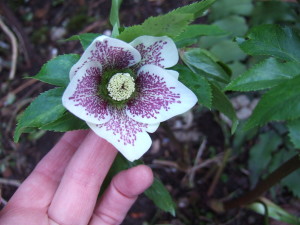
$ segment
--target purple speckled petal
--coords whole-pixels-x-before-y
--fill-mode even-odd
[[[185,112],[192,108],[197,103],[197,98],[194,93],[171,75],[166,70],[154,65],[144,65],[138,72],[136,83],[139,92],[138,96],[127,104],[126,112],[129,117],[139,122],[149,124],[155,124],[166,120],[172,117]]]
[[[140,36],[131,42],[130,44],[137,49],[140,53],[142,57],[141,62],[137,65],[139,69],[142,66],[147,64],[156,65],[163,68],[166,68],[174,66],[178,61],[179,59],[178,52],[175,44],[172,39],[169,38],[165,36],[161,37],[144,36]]]
[[[107,103],[100,98],[98,94],[98,85],[101,80],[101,71],[102,73],[101,65],[97,62],[90,62],[82,67],[71,81],[65,91],[62,98],[62,102],[65,107],[72,113],[83,120],[92,123],[101,124],[107,122],[110,118],[110,114],[107,108]]]
[[[127,116],[124,110],[119,110],[110,108],[110,112],[112,116],[110,120],[103,124],[98,125],[90,123],[87,123],[92,130],[99,136],[105,139],[117,148],[128,160],[133,161],[139,158],[151,147],[152,141],[147,132],[146,133],[147,124],[140,123],[132,119]]]
[[[95,39],[91,44],[85,51],[78,62],[71,68],[70,75],[70,81],[74,77],[81,67],[91,61],[95,61],[99,62],[104,70],[108,67],[112,68],[117,69],[127,68],[137,63],[141,60],[141,56],[139,52],[129,44],[120,40],[108,37],[103,35]]]

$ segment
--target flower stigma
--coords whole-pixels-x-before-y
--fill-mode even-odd
[[[108,90],[108,94],[113,100],[120,101],[126,100],[130,98],[132,94],[135,90],[135,83],[133,77],[128,73],[115,73],[111,78],[108,83],[107,90]]]

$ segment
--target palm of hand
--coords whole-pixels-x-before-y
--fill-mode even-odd
[[[101,198],[97,199],[98,194],[102,183],[117,153],[113,146],[104,140],[98,137],[92,132],[88,134],[84,131],[75,131],[66,133],[59,142],[45,157],[20,187],[0,214],[0,225],[89,225],[120,224],[139,194],[151,185],[153,178],[151,170],[145,166],[138,166],[122,172],[115,176],[107,189]]]

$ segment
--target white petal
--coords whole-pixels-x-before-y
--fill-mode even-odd
[[[117,148],[119,152],[121,152],[129,161],[133,161],[140,158],[150,147],[152,143],[151,138],[145,130],[148,124],[143,124],[133,120],[126,115],[124,111],[112,110],[112,118],[106,123],[98,125],[89,123],[87,123],[92,130],[99,136],[105,139]]]
[[[150,133],[154,133],[158,128],[160,124],[161,123],[158,123],[154,124],[148,124],[148,128],[147,126],[146,131]]]
[[[70,82],[63,95],[62,100],[62,104],[72,113],[76,116],[86,121],[91,123],[95,123],[99,124],[107,122],[110,118],[109,112],[107,108],[107,103],[100,98],[98,94],[98,87],[101,77],[101,65],[97,62],[90,62],[79,69],[75,76]]]
[[[137,86],[140,91],[135,99],[128,103],[126,108],[126,112],[128,116],[135,120],[143,123],[152,124],[158,123],[166,120],[172,117],[185,112],[192,108],[197,103],[197,98],[194,93],[181,83],[172,77],[166,70],[154,65],[144,65],[138,72],[136,83]]]
[[[137,63],[141,60],[141,56],[139,52],[129,44],[123,41],[113,38],[102,35],[102,36],[97,37],[85,51],[78,62],[71,68],[70,75],[70,79],[72,79],[80,68],[91,61],[95,61],[99,62],[102,66],[102,68],[106,68],[108,66],[112,68],[118,69],[127,68]]]
[[[178,80],[179,76],[179,73],[177,71],[173,70],[167,70],[167,72],[177,80]]]
[[[172,39],[166,36],[161,37],[145,36],[140,36],[131,42],[130,44],[137,49],[140,53],[142,57],[142,59],[140,63],[139,62],[139,67],[140,67],[147,64],[155,65],[159,66],[163,68],[166,68],[174,66],[178,62],[179,58],[178,51],[175,44]]]

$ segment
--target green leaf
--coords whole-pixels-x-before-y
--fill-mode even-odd
[[[92,43],[94,39],[101,35],[102,34],[96,33],[81,33],[83,34],[75,35],[67,39],[66,40],[66,41],[70,41],[79,40],[81,44],[82,45],[84,50],[86,50],[88,46]]]
[[[192,13],[195,19],[203,15],[204,12],[212,5],[217,1],[215,0],[201,0],[203,1],[193,3],[189,5],[178,8],[171,12],[172,13],[179,14]]]
[[[191,50],[181,53],[181,57],[184,62],[194,73],[198,75],[203,76],[214,83],[219,83],[217,82],[225,83],[225,84],[229,82],[229,77],[228,75],[221,66],[217,63],[215,58],[212,58],[212,57],[208,52],[204,50],[199,48],[196,48]]]
[[[270,164],[270,167],[269,172],[272,172],[285,162],[296,155],[300,155],[300,151],[294,148],[292,147],[294,146],[288,146],[285,142],[285,148],[279,151],[272,155],[272,164]],[[298,169],[284,178],[280,181],[281,185],[286,186],[293,194],[295,196],[299,198],[300,196],[300,185],[298,180],[300,176],[300,170]]]
[[[300,223],[300,218],[293,215],[289,213],[280,207],[269,200],[268,200],[264,198],[262,200],[265,205],[267,206],[268,212],[269,217],[270,217],[276,220],[284,222],[286,224],[299,225]],[[266,215],[266,213],[265,206],[261,203],[256,202],[249,205],[247,207],[258,213],[262,215]],[[296,182],[298,179],[297,177]]]
[[[60,55],[44,64],[38,74],[32,78],[39,80],[43,82],[58,86],[65,87],[69,84],[70,81],[69,74],[71,67],[79,60],[80,56],[76,54],[68,54],[64,55]]]
[[[281,143],[281,138],[275,132],[271,131],[267,133],[265,133],[260,135],[257,143],[250,149],[249,154],[250,152],[248,163],[248,167],[250,171],[251,177],[250,175],[250,180],[252,187],[254,187],[264,171],[265,171],[271,160],[273,151],[277,150],[278,147]]]
[[[125,29],[117,38],[125,41],[129,42],[140,36],[144,35],[159,36],[163,36],[165,35],[174,38],[180,34],[185,30],[189,23],[198,17],[216,1],[214,0],[203,0],[205,1],[198,2],[179,8],[168,13],[164,15],[153,17],[148,18],[143,24],[130,27]]]
[[[233,134],[235,131],[237,127],[238,123],[238,119],[237,119],[235,111],[230,101],[227,97],[218,87],[213,84],[211,84],[212,92],[212,97],[213,95],[212,102],[212,108],[219,110],[221,112],[229,118],[232,122],[231,133]]]
[[[292,191],[293,195],[298,198],[300,198],[300,184],[299,179],[300,175],[300,171],[299,169],[290,174],[281,181],[281,184],[287,187],[288,187],[289,190]],[[299,155],[299,152],[298,153]]]
[[[211,48],[213,45],[217,44],[221,41],[225,40],[229,38],[233,38],[237,36],[244,36],[248,29],[249,28],[244,17],[233,15],[220,20],[214,22],[213,25],[215,25],[219,27],[223,30],[228,32],[229,34],[225,36],[212,37],[210,36],[200,38],[200,40],[199,45],[203,48]]]
[[[252,0],[218,0],[211,8],[211,12],[209,15],[209,19],[213,21],[233,14],[235,15],[239,15],[248,16],[252,13],[253,7]]]
[[[182,47],[187,46],[194,43],[200,36],[215,36],[224,35],[228,33],[224,31],[217,26],[215,25],[201,25],[195,24],[197,25],[191,25],[187,26],[186,30],[179,35],[174,40],[176,43],[177,47]]]
[[[290,3],[281,1],[257,1],[255,5],[255,7],[251,17],[250,23],[253,27],[254,25],[267,24],[281,24],[284,22],[295,22],[297,18],[297,16],[294,10],[292,10]]]
[[[53,122],[47,124],[39,128],[41,129],[59,132],[63,132],[75,130],[87,129],[89,128],[86,123],[86,122],[82,120],[70,113],[71,112],[66,111],[64,115],[60,118]]]
[[[283,120],[290,120],[295,119],[300,117],[300,100],[299,102],[300,96],[300,75],[293,78],[282,82],[277,86],[273,88],[265,94],[263,96],[254,110],[253,113],[245,125],[245,130],[256,126],[260,126],[270,121]]]
[[[217,56],[222,62],[227,63],[234,61],[244,60],[247,56],[239,47],[237,43],[236,43],[231,40],[223,40],[213,46],[210,50],[210,52]]]
[[[296,148],[300,149],[300,119],[296,119],[298,120],[294,120],[288,121],[287,125],[289,132],[289,136],[291,140],[292,144],[293,143],[295,147]]]
[[[232,72],[231,79],[235,79],[236,78],[242,74],[247,70],[247,66],[245,64],[238,61],[235,61],[232,63],[227,64],[227,65],[230,69]]]
[[[290,61],[300,62],[300,37],[298,33],[292,29],[288,27],[283,27],[276,25],[261,25],[252,28],[247,34],[244,41],[239,40],[241,49],[248,54],[253,55],[269,55],[281,59],[285,60]]]
[[[160,16],[148,18],[142,25],[138,25],[130,27],[124,30],[117,38],[127,42],[129,42],[140,36],[144,35],[157,36],[168,36],[173,38],[180,34],[185,28],[193,19],[193,14],[168,14]]]
[[[144,192],[146,196],[154,202],[156,206],[165,211],[171,213],[174,217],[175,215],[175,206],[176,206],[171,197],[169,193],[162,183],[156,178],[155,178],[153,183],[151,187],[149,188]]]
[[[175,216],[175,205],[169,193],[162,183],[156,178],[155,178],[153,183],[151,187],[149,188],[144,192],[146,196],[154,202],[156,206],[165,211],[170,213]],[[120,154],[118,154],[105,179],[102,187],[100,195],[103,194],[104,190],[107,188],[113,177],[115,175],[121,171],[124,170],[131,168],[135,166],[143,164],[143,160],[137,160],[133,162],[129,161]]]
[[[256,65],[250,69],[234,80],[226,87],[226,90],[241,91],[249,91],[260,90],[264,89],[271,88],[279,84],[283,81],[294,77],[299,74],[300,63],[294,62],[281,63],[281,62],[273,58],[269,58]]]
[[[27,108],[23,113],[18,121],[18,124],[15,131],[14,138],[14,142],[18,142],[20,136],[26,128],[33,127],[39,128],[49,123],[51,123],[62,117],[62,116],[66,110],[63,106],[61,98],[65,88],[54,88],[39,95]]]
[[[198,104],[202,104],[210,109],[211,108],[212,100],[212,94],[210,85],[208,81],[203,77],[194,73],[188,68],[182,65],[178,65],[172,68],[173,69],[179,72],[179,81],[182,81],[181,82],[195,93],[198,99]]]
[[[120,25],[119,16],[119,12],[120,6],[122,2],[122,0],[112,0],[112,3],[110,13],[110,18],[109,16],[110,22],[113,28],[112,33],[112,37],[115,37],[119,35],[119,29]]]

